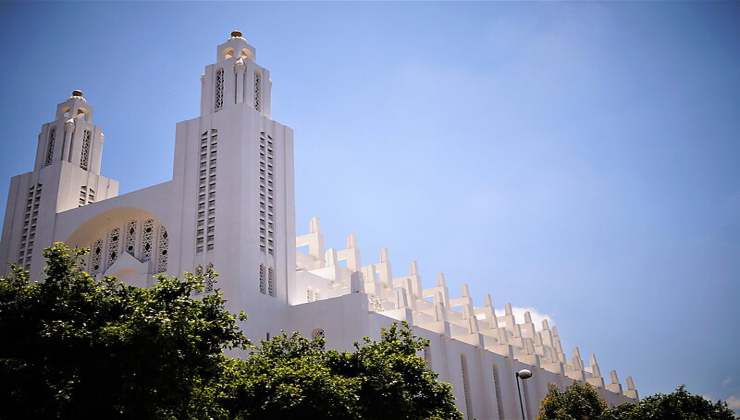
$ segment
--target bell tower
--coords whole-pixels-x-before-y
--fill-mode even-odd
[[[201,77],[201,116],[177,124],[173,182],[175,191],[183,191],[182,201],[177,204],[178,219],[183,220],[181,257],[184,271],[213,265],[221,275],[219,284],[233,309],[254,308],[275,308],[275,316],[282,316],[278,308],[287,303],[287,292],[295,271],[294,182],[293,163],[293,130],[271,118],[271,87],[270,72],[255,62],[257,52],[238,31],[233,31],[225,41],[216,47],[215,62],[207,65]],[[249,327],[258,332],[260,321],[256,320]]]
[[[100,175],[100,170],[104,137],[102,130],[93,124],[93,108],[88,103],[81,90],[74,90],[67,100],[57,105],[55,120],[42,126],[41,134],[38,139],[39,143],[34,170],[39,170],[44,167],[58,165],[62,162],[67,162],[85,171]]]
[[[100,175],[104,136],[102,130],[93,124],[93,108],[87,101],[82,91],[74,90],[69,98],[57,105],[55,119],[43,125],[38,136],[35,163],[32,171],[11,178],[0,249],[0,271],[6,272],[8,263],[15,263],[30,270],[33,275],[39,275],[42,262],[41,251],[53,242],[56,214],[108,198],[116,196],[118,192],[118,182]]]
[[[232,31],[229,38],[217,47],[216,63],[208,66],[201,78],[202,87],[201,92],[201,115],[207,115],[237,105],[246,104],[265,117],[270,118],[271,114],[271,84],[269,71],[256,63],[256,49],[248,43],[240,31]]]

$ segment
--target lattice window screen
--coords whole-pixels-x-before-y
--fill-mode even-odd
[[[259,269],[259,289],[260,293],[265,294],[266,294],[266,269],[264,265],[265,264],[260,264]]]
[[[107,257],[106,268],[108,268],[114,264],[117,259],[119,255],[120,232],[120,228],[115,228],[110,231],[108,238],[108,248]]]
[[[153,219],[148,219],[143,223],[140,257],[141,261],[147,261],[151,259],[153,243],[154,225]]]
[[[254,99],[255,109],[260,112],[262,111],[262,78],[260,72],[255,72],[254,83]]]
[[[96,240],[91,248],[90,267],[90,274],[96,274],[100,271],[101,267],[101,263],[103,251],[103,241],[100,239]]]
[[[135,257],[135,245],[136,241],[137,225],[138,225],[137,220],[131,220],[126,224],[125,241],[125,251],[131,255]]]
[[[168,253],[168,234],[164,226],[160,226],[159,238],[158,243],[158,259],[157,272],[160,273],[167,271]]]
[[[90,130],[85,130],[83,136],[82,148],[80,160],[80,167],[85,170],[89,170],[88,169],[90,150],[91,133]]]
[[[274,271],[272,267],[268,267],[268,293],[269,295],[274,297],[276,294],[275,286]]]
[[[22,234],[18,254],[18,265],[22,264],[27,271],[31,268],[31,264],[38,218],[42,189],[42,184],[37,184],[34,186],[29,187],[27,195]]]
[[[208,215],[206,237],[206,251],[212,251],[215,247],[215,231],[216,209],[216,169],[217,161],[218,139],[218,131],[215,129],[210,129],[210,139],[208,149],[209,153],[208,160],[208,175],[209,179],[208,184],[207,198],[208,206]]]
[[[53,162],[53,158],[55,143],[55,139],[56,129],[57,128],[53,127],[50,129],[49,140],[47,150],[46,158],[45,162],[45,166],[49,166]]]
[[[271,135],[261,132],[258,140],[259,154],[258,166],[259,194],[259,247],[262,252],[274,255],[275,249],[275,217],[274,164],[274,143]]]
[[[223,106],[224,84],[224,69],[218,69],[216,73],[215,99],[215,111],[219,111]]]
[[[197,205],[196,222],[195,248],[197,254],[207,251],[211,251],[215,249],[215,236],[216,230],[215,226],[216,216],[216,179],[218,140],[218,130],[212,129],[201,134],[200,143],[199,175],[196,201]]]

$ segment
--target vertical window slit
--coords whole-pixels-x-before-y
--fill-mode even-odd
[[[223,105],[224,81],[224,71],[222,68],[217,70],[216,74],[215,97],[215,111],[218,111],[222,109]]]
[[[80,167],[84,170],[88,170],[90,149],[91,134],[91,130],[85,130],[83,136],[82,148],[80,160]]]
[[[254,102],[255,108],[258,112],[262,112],[262,90],[261,92],[262,78],[260,72],[255,72],[254,81]]]
[[[467,419],[472,420],[474,419],[472,408],[472,403],[470,395],[469,377],[467,363],[465,355],[461,353],[460,357],[461,369],[463,385],[463,389],[466,409],[466,415]]]
[[[53,162],[53,158],[55,143],[55,135],[56,129],[57,128],[53,127],[50,129],[49,138],[47,152],[45,163],[45,166],[49,166]]]
[[[494,364],[492,367],[493,380],[493,384],[495,393],[496,405],[498,410],[498,414],[499,418],[506,418],[504,411],[502,398],[501,395],[501,386],[497,366]]]

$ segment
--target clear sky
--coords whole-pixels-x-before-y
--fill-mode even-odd
[[[103,174],[121,181],[122,193],[171,179],[175,122],[199,115],[199,77],[205,65],[215,61],[215,48],[237,27],[257,50],[258,63],[270,69],[273,83],[273,117],[295,129],[297,225],[304,233],[310,215],[320,215],[329,246],[342,246],[345,234],[356,232],[365,264],[376,260],[379,247],[388,246],[396,275],[405,271],[410,260],[418,260],[425,284],[432,284],[436,272],[444,271],[454,293],[467,281],[478,305],[489,291],[500,308],[507,302],[551,316],[559,327],[568,353],[578,344],[585,357],[596,351],[603,373],[616,367],[622,380],[631,373],[641,393],[668,392],[683,382],[693,392],[740,403],[740,304],[740,2],[502,3],[137,3],[131,4],[49,3],[18,4],[3,2],[0,6],[2,140],[0,144],[0,204],[3,210],[10,176],[31,170],[39,128],[74,88],[83,89],[106,136]]]

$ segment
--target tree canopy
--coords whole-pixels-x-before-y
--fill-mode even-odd
[[[712,402],[702,396],[689,393],[682,384],[673,392],[669,394],[660,393],[646,397],[635,403],[624,404],[609,410],[606,420],[662,419],[705,420],[733,420],[737,418],[732,410],[728,407],[726,402],[722,401]]]
[[[712,402],[701,396],[691,394],[681,385],[671,394],[655,394],[633,403],[626,403],[608,409],[605,402],[599,396],[595,388],[588,384],[577,382],[562,391],[555,386],[551,386],[547,395],[541,403],[538,420],[677,420],[735,420],[736,416],[723,401]]]
[[[216,281],[214,271],[186,274],[180,278],[159,275],[151,288],[129,286],[110,276],[97,281],[75,263],[85,252],[57,243],[43,252],[47,260],[43,281],[31,281],[27,272],[15,266],[0,284],[0,418],[230,418],[436,419],[461,419],[448,384],[437,382],[437,376],[417,354],[428,342],[413,335],[407,324],[395,324],[381,332],[380,340],[365,339],[349,352],[326,350],[323,336],[308,339],[296,334],[283,333],[258,345],[250,344],[236,322],[246,316],[228,313],[222,292],[204,293],[204,283]],[[238,349],[245,358],[226,357],[224,349]]]
[[[236,317],[224,309],[224,298],[218,293],[192,298],[203,291],[203,280],[214,273],[187,274],[181,279],[160,275],[152,288],[142,288],[126,285],[111,277],[97,281],[75,263],[84,251],[71,249],[62,244],[56,244],[43,252],[47,261],[42,282],[31,282],[26,271],[14,267],[8,277],[0,279],[0,373],[0,394],[4,400],[0,410],[30,418],[76,417],[185,417],[189,409],[188,403],[199,387],[219,379],[224,361],[223,348],[244,347],[249,343],[238,327]]]
[[[281,418],[304,419],[326,418],[331,419],[380,419],[384,418],[411,419],[462,419],[455,405],[450,386],[436,381],[437,376],[416,353],[426,345],[425,340],[414,337],[408,324],[395,324],[381,331],[381,338],[378,342],[365,338],[351,353],[324,349],[324,338],[320,336],[310,340],[295,333],[291,335],[283,334],[266,341],[245,360],[232,360],[230,379],[217,389],[220,396],[219,405],[226,408],[231,418],[265,418],[276,414]]]
[[[538,419],[544,420],[548,419],[569,420],[573,420],[600,419],[607,408],[607,404],[600,398],[595,388],[585,383],[576,382],[562,391],[554,385],[550,385],[548,393],[541,403]]]

